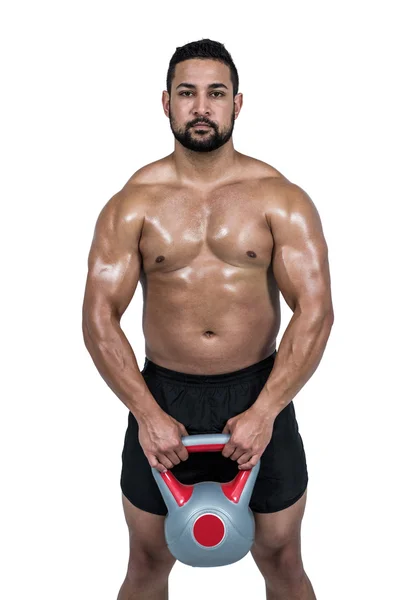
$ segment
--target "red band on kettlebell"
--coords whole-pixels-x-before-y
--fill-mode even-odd
[[[248,479],[251,473],[251,469],[239,472],[234,479],[230,482],[225,483],[221,484],[221,488],[225,496],[234,503],[238,503],[240,499],[242,493]]]
[[[194,487],[193,485],[189,485],[183,484],[177,480],[175,476],[168,469],[165,473],[160,473],[161,476],[174,498],[179,506],[183,506],[191,497],[193,493]]]
[[[224,447],[227,444],[211,444],[205,445],[187,445],[185,446],[188,452],[188,453],[205,452],[211,452],[222,451]]]

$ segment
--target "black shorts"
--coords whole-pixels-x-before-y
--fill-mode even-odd
[[[142,374],[151,393],[162,409],[184,425],[188,434],[221,433],[228,419],[245,411],[256,401],[272,369],[276,354],[276,350],[271,356],[250,366],[233,372],[213,375],[201,375],[180,373],[155,364],[146,358]],[[271,440],[260,459],[260,468],[249,505],[253,512],[270,513],[284,509],[295,503],[306,491],[308,476],[305,453],[292,401],[276,416]],[[142,510],[159,515],[167,515],[167,508],[152,473],[151,468],[138,439],[138,424],[133,414],[129,411],[128,420],[122,455],[121,490],[130,502]],[[188,459],[170,469],[181,483],[192,484],[204,481],[229,482],[238,474],[238,462],[223,456],[221,452],[206,453],[190,453]]]

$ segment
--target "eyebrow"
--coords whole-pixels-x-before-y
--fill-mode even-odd
[[[225,84],[216,82],[218,83],[215,83],[209,84],[208,88],[211,89],[220,88],[224,88],[228,90],[228,88]],[[181,87],[186,87],[191,89],[195,89],[197,87],[193,84],[184,82],[182,83],[181,83],[175,88],[177,89]]]

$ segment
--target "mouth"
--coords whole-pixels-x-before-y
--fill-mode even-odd
[[[203,123],[199,123],[195,125],[194,124],[193,128],[209,128],[211,127],[207,124]]]

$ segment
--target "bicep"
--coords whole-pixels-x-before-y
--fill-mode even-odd
[[[84,316],[98,319],[102,318],[109,319],[114,317],[119,320],[128,306],[134,294],[139,280],[141,265],[141,259],[138,246],[143,219],[142,212],[132,205],[121,191],[113,197],[103,208],[97,220],[88,259],[88,270],[83,308]]]
[[[309,308],[325,312],[332,312],[328,250],[318,212],[314,204],[307,194],[298,186],[291,184],[283,194],[280,200],[268,216],[268,220],[274,240],[272,266],[275,279],[284,298],[289,307],[294,311],[297,307],[301,310]]]

